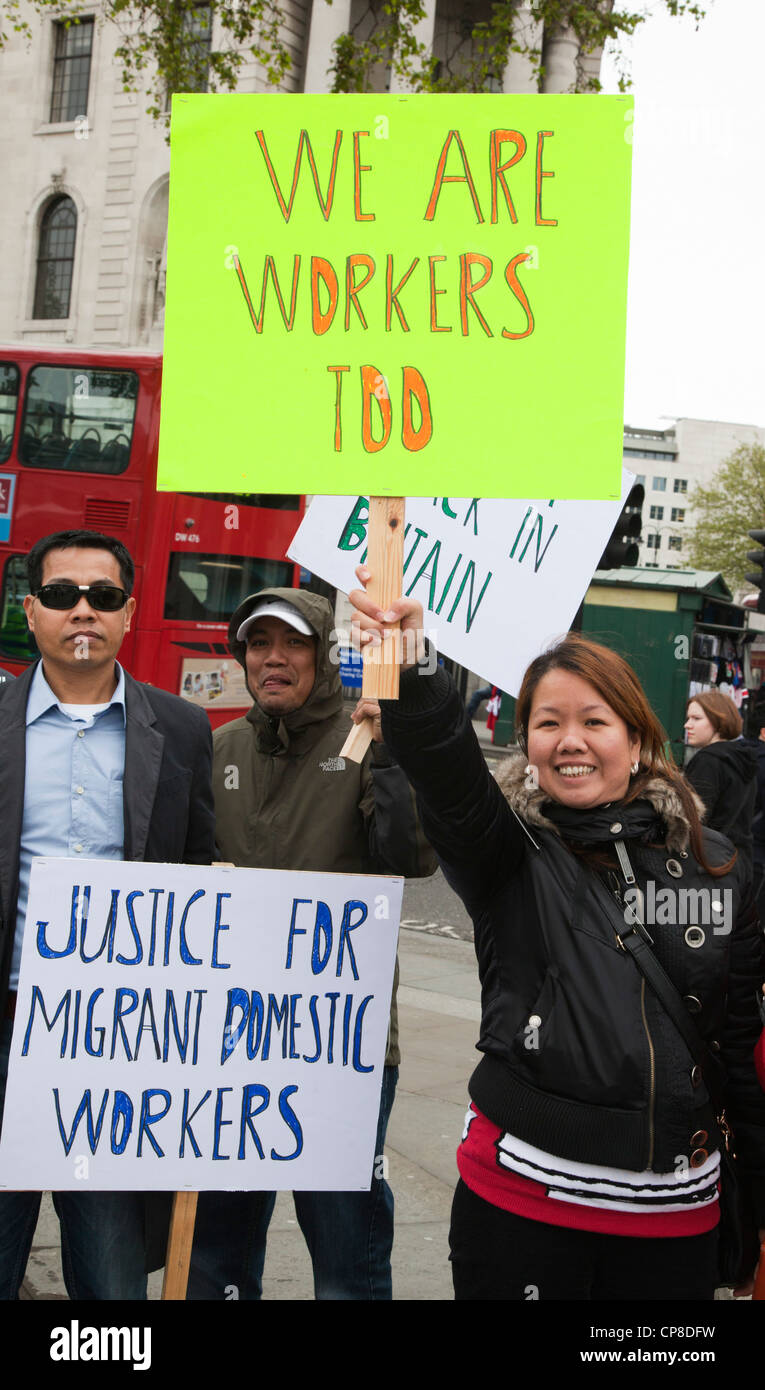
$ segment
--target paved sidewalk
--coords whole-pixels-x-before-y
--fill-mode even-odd
[[[402,927],[400,943],[401,977],[399,1004],[402,1062],[397,1096],[390,1122],[386,1150],[396,1205],[396,1232],[393,1261],[395,1299],[438,1300],[452,1297],[447,1240],[451,1199],[457,1176],[455,1154],[467,1104],[467,1080],[477,1059],[474,1048],[479,1018],[479,986],[472,944]],[[311,1300],[313,1296],[310,1262],[289,1194],[280,1194],[270,1229],[264,1280],[265,1300]],[[32,1299],[66,1299],[60,1265],[58,1224],[49,1196],[45,1195],[21,1297]],[[150,1279],[150,1298],[160,1297],[161,1273]]]

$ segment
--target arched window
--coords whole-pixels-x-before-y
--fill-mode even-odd
[[[59,196],[48,204],[41,221],[33,315],[34,319],[66,319],[69,315],[77,221],[75,205],[69,197]]]

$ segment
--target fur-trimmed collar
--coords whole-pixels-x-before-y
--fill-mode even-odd
[[[496,780],[511,809],[529,825],[560,834],[559,830],[543,812],[543,807],[550,799],[533,780],[533,774],[527,771],[527,761],[524,756],[513,755],[502,762],[496,775]],[[666,843],[668,850],[682,852],[688,849],[690,827],[680,798],[670,779],[656,775],[646,783],[641,794],[641,799],[649,802],[666,827]],[[692,792],[699,815],[704,816],[704,806],[700,799]]]

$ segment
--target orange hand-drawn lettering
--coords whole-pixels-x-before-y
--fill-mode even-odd
[[[419,451],[427,445],[432,437],[433,429],[432,415],[428,390],[425,380],[416,368],[406,365],[403,369],[403,394],[402,441],[405,448],[410,451]],[[412,397],[417,400],[421,417],[421,422],[418,428],[414,428],[412,414]]]
[[[391,405],[384,378],[377,368],[372,365],[366,364],[361,367],[362,403],[362,441],[365,451],[372,453],[377,452],[387,444],[391,430]],[[375,440],[372,433],[372,399],[377,402],[382,424],[382,439]]]

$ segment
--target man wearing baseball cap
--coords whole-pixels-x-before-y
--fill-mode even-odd
[[[297,589],[272,588],[247,597],[228,624],[230,649],[243,668],[254,702],[247,715],[215,730],[213,779],[216,810],[216,836],[220,857],[239,866],[275,869],[424,876],[435,872],[436,860],[420,831],[411,786],[380,740],[373,743],[361,765],[338,757],[351,723],[343,704],[332,608],[325,598]],[[316,1299],[391,1299],[390,1258],[393,1235],[393,1198],[379,1163],[397,1079],[399,1058],[396,1001],[396,974],[375,1152],[377,1156],[369,1192],[293,1193],[297,1217],[312,1257]],[[260,1298],[268,1226],[275,1202],[274,1193],[209,1193],[200,1195],[189,1283],[189,1298]]]

